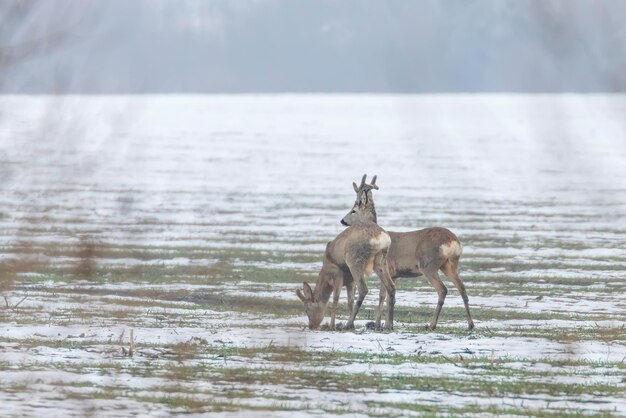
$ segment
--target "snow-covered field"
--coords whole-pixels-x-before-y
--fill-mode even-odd
[[[236,96],[0,97],[0,416],[168,416],[175,413],[229,416],[359,415],[394,416],[421,415],[626,415],[626,95],[480,95],[458,96],[310,95]],[[365,172],[379,175],[380,190],[375,193],[380,226],[399,231],[438,225],[452,229],[463,242],[462,272],[477,328],[468,333],[461,299],[452,284],[435,333],[423,329],[436,304],[436,294],[422,278],[399,280],[396,331],[386,334],[365,330],[379,298],[375,276],[354,332],[305,330],[306,318],[293,292],[304,280],[314,282],[325,244],[342,230],[339,221],[355,201],[351,184]]]

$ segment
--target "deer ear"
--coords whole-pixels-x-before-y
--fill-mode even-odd
[[[355,192],[358,193],[359,191],[359,189],[356,183],[354,181],[352,184]]]
[[[307,282],[303,282],[303,285],[304,295],[307,300],[313,300],[313,292],[310,286]]]
[[[296,292],[297,297],[303,302],[307,301],[306,300],[300,289],[296,289],[295,294]]]

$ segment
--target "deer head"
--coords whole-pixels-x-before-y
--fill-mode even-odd
[[[377,175],[373,176],[371,184],[366,184],[366,179],[367,175],[365,174],[362,178],[360,186],[353,182],[353,187],[357,195],[357,197],[353,207],[349,213],[341,220],[341,224],[345,226],[349,226],[360,220],[363,221],[371,221],[375,223],[377,222],[377,218],[371,190],[375,189],[378,190],[379,188],[376,184]]]
[[[307,282],[303,282],[303,292],[299,289],[296,290],[296,294],[300,300],[304,303],[305,311],[309,320],[309,329],[317,329],[323,320],[327,303],[315,300],[315,296],[310,286]]]

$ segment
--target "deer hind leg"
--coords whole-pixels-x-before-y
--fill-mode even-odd
[[[382,312],[384,305],[386,299],[387,293],[386,289],[383,283],[381,281],[380,287],[379,298],[379,302],[378,307],[376,312],[375,323],[375,329],[380,331],[381,327],[381,320]]]
[[[377,254],[374,261],[374,269],[381,281],[381,293],[383,293],[382,287],[385,287],[387,302],[387,315],[385,324],[385,328],[391,330],[393,329],[393,325],[395,301],[396,289],[394,281],[391,278],[387,266],[387,252],[384,251]],[[382,309],[381,303],[384,303],[384,296],[379,296],[379,310],[377,313],[377,325],[380,325],[380,319],[379,314]]]
[[[357,288],[358,292],[358,297],[354,306],[352,310],[348,321],[346,324],[346,329],[350,329],[354,328],[354,321],[367,294],[368,290],[364,275],[365,267],[356,262],[355,264],[348,264],[353,278],[353,285],[355,284]]]
[[[470,311],[468,298],[464,284],[461,280],[459,276],[458,267],[458,257],[456,260],[448,259],[441,268],[444,273],[453,283],[460,293],[465,306],[467,316],[468,324],[468,329],[473,329],[474,325]]]
[[[438,303],[430,323],[430,329],[433,330],[436,328],[437,322],[447,294],[447,289],[441,280],[438,274],[438,269],[429,268],[422,272],[424,275],[437,292],[438,296]]]

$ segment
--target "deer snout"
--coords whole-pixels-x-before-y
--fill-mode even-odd
[[[340,222],[343,226],[349,226],[345,221],[343,218]]]
[[[314,330],[320,329],[319,328],[324,318],[323,315],[320,317],[315,317],[309,318],[309,329]]]

